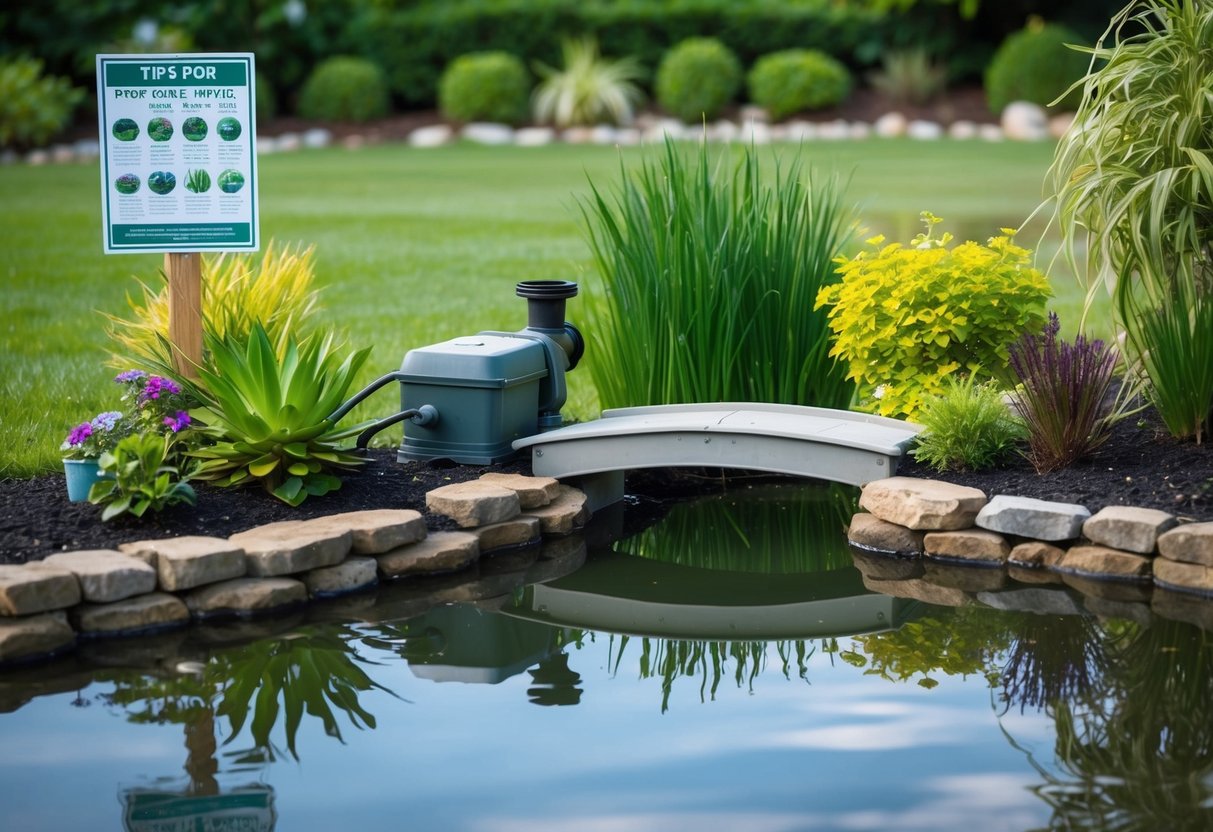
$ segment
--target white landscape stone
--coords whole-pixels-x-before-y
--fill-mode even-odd
[[[1082,528],[1083,535],[1094,543],[1117,549],[1145,554],[1152,553],[1155,549],[1159,536],[1176,525],[1176,517],[1161,510],[1127,506],[1107,506],[1085,521]]]
[[[156,587],[156,570],[142,560],[115,550],[102,549],[70,552],[52,555],[43,560],[46,565],[66,569],[75,575],[79,583],[83,600],[100,603],[110,602],[152,592]]]
[[[924,140],[929,141],[941,139],[944,135],[944,131],[941,125],[936,122],[925,120],[913,120],[906,127],[906,136],[915,140]]]
[[[1001,128],[1007,139],[1022,141],[1039,141],[1049,137],[1048,119],[1045,110],[1034,102],[1018,101],[1007,105],[1000,117]]]
[[[409,146],[420,148],[432,148],[441,146],[450,142],[453,137],[453,131],[448,125],[441,124],[421,127],[411,132],[408,137]]]
[[[1084,506],[1015,496],[997,495],[990,500],[977,516],[976,525],[987,530],[1045,541],[1059,541],[1077,538],[1082,532],[1083,523],[1090,517],[1090,512]]]
[[[549,127],[528,127],[518,129],[515,134],[514,143],[521,147],[537,147],[549,145],[556,140],[556,134],[554,129]]]
[[[897,138],[905,135],[908,127],[908,121],[904,115],[899,112],[893,111],[884,114],[875,120],[873,127],[875,135],[881,138]]]
[[[962,119],[954,122],[950,125],[947,132],[949,137],[958,140],[971,140],[977,138],[979,133],[977,124],[972,121]]]
[[[410,509],[373,509],[331,515],[307,521],[312,528],[329,530],[336,534],[349,530],[351,537],[351,549],[354,553],[371,555],[380,554],[422,539],[426,536],[427,530],[425,522],[420,512]]]
[[[243,576],[246,571],[245,551],[225,538],[202,536],[182,536],[182,537],[142,541],[120,544],[119,550],[144,561],[157,570],[159,588],[170,592],[181,591],[208,584]]]
[[[560,492],[560,482],[553,477],[531,476],[514,473],[488,472],[480,476],[479,481],[509,489],[518,495],[521,510],[528,510],[549,504]]]
[[[294,574],[341,562],[351,550],[352,534],[348,529],[337,529],[310,521],[283,521],[264,525],[233,535],[228,540],[245,550],[247,575],[265,577]]]
[[[25,616],[69,607],[79,602],[81,597],[80,585],[74,574],[67,569],[48,565],[43,561],[24,564],[0,564],[0,616]]]
[[[513,142],[514,134],[514,129],[505,124],[482,122],[473,122],[464,126],[460,132],[461,137],[465,140],[484,145],[499,146],[508,145]]]
[[[430,491],[426,496],[426,506],[431,511],[449,517],[462,527],[467,528],[501,522],[517,516],[521,511],[519,497],[513,490],[478,480],[450,484]]]

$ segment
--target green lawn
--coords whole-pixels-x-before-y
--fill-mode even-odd
[[[513,283],[525,279],[588,279],[589,258],[576,207],[590,180],[608,187],[646,150],[559,145],[546,148],[492,148],[461,145],[431,151],[385,145],[353,152],[337,149],[265,156],[259,161],[262,240],[317,245],[316,265],[328,319],[357,346],[374,345],[363,381],[397,368],[407,349],[485,329],[517,329],[525,325],[525,304],[513,295]],[[0,272],[2,276],[0,426],[7,440],[0,452],[0,476],[22,476],[58,468],[58,443],[72,425],[116,404],[112,369],[102,365],[108,348],[101,311],[122,312],[138,278],[154,281],[162,256],[102,254],[98,168],[92,164],[46,167],[0,166]],[[903,241],[918,232],[917,212],[931,209],[957,237],[984,240],[1002,226],[1019,226],[1037,205],[1053,146],[1042,144],[881,141],[806,144],[805,159],[819,174],[834,171],[851,178],[849,192],[869,229]],[[586,371],[571,373],[569,414],[584,419],[597,413]],[[1060,313],[1070,330],[1081,308],[1082,292],[1068,276],[1054,275]],[[394,410],[393,394],[384,392],[356,414],[360,419]],[[1020,241],[1035,247],[1040,230],[1030,229]],[[569,303],[569,319],[578,321],[578,300]]]

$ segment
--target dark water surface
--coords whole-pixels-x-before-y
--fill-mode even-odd
[[[19,830],[620,830],[1213,829],[1213,665],[1206,631],[1126,604],[1124,617],[1097,616],[1077,594],[1048,589],[1073,602],[1068,614],[1002,611],[974,601],[954,609],[871,592],[851,560],[842,531],[856,498],[847,488],[765,488],[678,507],[660,523],[626,540],[591,548],[583,563],[552,561],[549,580],[493,594],[491,573],[475,595],[449,581],[451,604],[422,604],[420,590],[385,591],[287,621],[219,625],[151,638],[96,643],[68,662],[0,676],[0,828]]]

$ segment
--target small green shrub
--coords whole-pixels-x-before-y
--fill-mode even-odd
[[[740,88],[742,80],[742,67],[734,53],[720,41],[712,38],[692,38],[680,42],[664,56],[658,69],[655,81],[656,98],[661,107],[675,117],[685,122],[697,122],[703,119],[713,120],[726,105],[733,101]]]
[[[954,376],[947,379],[942,393],[924,398],[917,419],[925,428],[911,454],[937,471],[978,471],[993,467],[1008,459],[1017,449],[1017,443],[1026,436],[1024,427],[1004,401],[998,385],[990,383],[977,383],[971,375],[960,378]]]
[[[181,503],[195,504],[195,492],[188,483],[189,475],[182,475],[177,465],[173,464],[175,435],[154,433],[136,433],[121,439],[113,450],[103,453],[99,460],[99,468],[104,477],[92,485],[88,498],[90,503],[104,506],[101,519],[106,521],[126,513],[139,518],[149,510],[158,512],[167,507]]]
[[[1024,331],[1039,330],[1044,322],[1044,305],[1051,292],[1047,277],[1030,266],[1030,252],[1013,244],[1011,229],[988,241],[987,247],[970,241],[949,249],[952,235],[932,236],[939,219],[924,211],[927,230],[905,247],[898,243],[885,245],[883,236],[869,239],[871,249],[839,262],[840,283],[821,289],[815,306],[830,306],[829,318],[835,341],[830,353],[849,363],[849,377],[859,383],[864,406],[883,415],[915,418],[925,397],[944,392],[944,378],[959,370],[983,378],[1006,378],[1010,346]]]
[[[516,124],[526,119],[530,89],[530,78],[521,60],[507,52],[495,51],[468,54],[458,57],[449,65],[439,81],[439,106],[443,114],[449,118],[461,121],[486,121]]]
[[[534,112],[537,121],[553,123],[561,127],[605,123],[626,124],[632,121],[633,107],[643,99],[643,93],[635,82],[644,75],[641,65],[631,58],[612,60],[601,58],[596,40],[588,38],[576,41],[565,41],[562,46],[565,68],[558,70],[537,61],[536,70],[542,79],[534,95]]]
[[[67,125],[84,94],[82,89],[72,87],[68,79],[42,75],[43,64],[40,60],[24,58],[0,59],[0,147],[29,148],[44,146]]]
[[[870,74],[869,81],[872,87],[896,102],[912,105],[920,105],[926,103],[943,91],[947,81],[947,68],[944,64],[934,61],[924,49],[917,48],[889,52],[884,56],[881,69]]]
[[[821,51],[792,49],[773,53],[760,58],[751,69],[747,79],[750,99],[767,110],[773,119],[781,119],[800,111],[826,108],[844,101],[851,89],[851,79],[846,67]]]
[[[992,112],[999,113],[1013,101],[1028,101],[1043,106],[1049,105],[1086,74],[1089,64],[1090,56],[1070,48],[1066,44],[1081,44],[1081,36],[1063,26],[1043,23],[1035,18],[1026,28],[1009,36],[998,49],[986,70],[985,87],[988,103]],[[1056,105],[1056,109],[1068,111],[1077,110],[1082,91],[1074,88]]]
[[[383,71],[375,64],[363,58],[337,56],[326,60],[316,67],[304,84],[300,94],[298,109],[303,118],[356,122],[364,122],[387,115],[389,107],[387,85]]]

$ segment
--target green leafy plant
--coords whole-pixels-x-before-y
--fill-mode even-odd
[[[1077,273],[1090,279],[1088,301],[1101,283],[1113,293],[1115,313],[1125,331],[1128,363],[1142,368],[1149,382],[1148,395],[1174,435],[1203,438],[1209,426],[1209,403],[1213,398],[1213,352],[1208,325],[1213,313],[1213,192],[1213,107],[1208,80],[1213,74],[1213,52],[1208,43],[1213,26],[1213,5],[1175,0],[1150,0],[1123,8],[1094,49],[1093,70],[1081,81],[1082,101],[1072,128],[1059,143],[1049,175],[1066,254]]]
[[[579,40],[567,40],[562,43],[563,68],[559,70],[537,61],[535,68],[541,80],[533,95],[533,110],[536,121],[553,123],[558,126],[591,125],[605,122],[624,124],[631,122],[634,108],[644,97],[636,82],[644,76],[643,68],[632,57],[613,60],[600,56],[597,42],[590,37]]]
[[[318,303],[318,293],[314,288],[314,248],[298,249],[291,246],[280,246],[271,241],[260,255],[226,253],[202,256],[202,313],[204,333],[214,337],[247,340],[256,322],[265,328],[279,355],[284,352],[288,332],[302,338],[309,332]],[[166,285],[157,289],[140,281],[141,293],[137,298],[127,297],[132,316],[125,318],[107,314],[109,336],[116,346],[109,362],[115,366],[127,366],[133,361],[150,370],[169,372],[174,365],[169,340],[169,299]]]
[[[980,378],[1006,377],[1010,346],[1024,330],[1039,330],[1043,324],[1045,303],[1051,292],[1047,277],[1030,266],[1030,251],[1013,244],[1013,230],[1003,229],[1004,235],[991,238],[985,246],[969,241],[951,248],[952,235],[933,236],[940,219],[924,211],[926,232],[915,237],[907,248],[899,243],[885,245],[882,235],[868,240],[869,249],[837,262],[841,283],[823,288],[817,296],[816,307],[829,306],[829,324],[835,339],[830,353],[849,364],[848,377],[858,382],[864,406],[884,415],[915,418],[925,396],[944,393],[943,379],[959,370]]]
[[[217,181],[218,187],[225,193],[235,193],[242,189],[245,183],[245,179],[242,173],[234,169],[226,169],[219,174]]]
[[[948,75],[946,66],[933,60],[923,48],[912,48],[887,52],[884,56],[882,68],[869,74],[868,79],[872,87],[896,102],[911,105],[925,104],[942,92],[945,87]]]
[[[610,200],[597,187],[581,206],[600,286],[587,310],[593,342],[591,372],[603,407],[708,401],[764,401],[846,408],[854,394],[844,367],[829,356],[829,334],[825,315],[814,311],[813,300],[821,287],[836,280],[832,264],[853,230],[852,214],[843,208],[838,181],[804,178],[800,163],[777,164],[773,180],[763,176],[756,151],[745,147],[743,159],[729,170],[724,156],[714,170],[704,145],[689,159],[669,140],[657,161],[645,161],[637,171],[621,171],[622,182]]]
[[[216,129],[221,139],[228,142],[236,140],[242,134],[242,126],[239,120],[233,117],[224,117],[218,123]]]
[[[185,185],[188,190],[194,193],[204,193],[209,190],[211,183],[211,179],[209,173],[202,169],[187,171],[186,181]]]
[[[182,133],[187,140],[193,142],[203,141],[206,137],[208,132],[208,125],[204,119],[195,116],[187,118],[182,125]]]
[[[1025,334],[1010,349],[1011,367],[1019,382],[1013,397],[1014,406],[1027,426],[1030,450],[1027,456],[1038,473],[1043,474],[1064,467],[1094,451],[1110,437],[1117,416],[1107,402],[1118,355],[1100,339],[1089,341],[1080,334],[1072,344],[1057,339],[1060,324],[1056,315],[1051,313],[1042,335]]]
[[[439,108],[446,117],[460,121],[485,121],[517,124],[524,120],[527,114],[531,83],[530,77],[522,61],[512,54],[502,51],[491,51],[462,55],[451,62],[440,78],[438,92]]]
[[[157,142],[164,142],[170,140],[174,133],[174,128],[172,123],[168,118],[162,117],[154,117],[148,122],[147,133],[151,140]]]
[[[937,471],[978,471],[996,466],[1013,454],[1026,433],[1023,425],[1009,408],[996,384],[976,382],[972,376],[946,378],[943,394],[924,398],[916,418],[925,428],[912,451],[915,458],[929,465]]]
[[[204,406],[195,411],[202,435],[212,443],[190,452],[201,461],[194,478],[230,487],[259,481],[267,491],[290,505],[299,505],[309,496],[320,496],[341,486],[335,472],[353,470],[364,460],[341,444],[358,432],[358,427],[337,431],[329,417],[343,401],[370,349],[359,350],[343,359],[334,351],[332,335],[313,334],[300,342],[288,333],[284,353],[279,357],[263,325],[255,323],[247,338],[206,336],[211,361],[199,370],[200,383],[186,382]]]
[[[84,90],[72,87],[69,79],[43,75],[43,61],[28,58],[6,57],[0,60],[0,147],[29,148],[45,145],[68,124],[76,108],[84,98]]]
[[[382,70],[374,63],[363,58],[343,56],[336,56],[326,60],[317,66],[305,82],[299,95],[298,112],[303,118],[356,122],[364,122],[387,115],[389,107],[387,84]]]
[[[714,119],[726,105],[733,101],[740,88],[743,77],[741,64],[734,53],[721,42],[713,38],[690,38],[674,46],[663,58],[658,68],[655,81],[656,98],[661,107],[684,122],[695,122]]]
[[[129,435],[120,440],[114,448],[100,455],[99,464],[103,477],[91,486],[88,498],[90,503],[104,506],[101,519],[106,521],[126,513],[140,518],[149,510],[158,511],[180,503],[195,504],[195,492],[188,482],[188,474],[183,476],[178,467],[171,462],[177,437],[173,434],[148,432]]]
[[[989,108],[998,114],[1013,101],[1027,101],[1061,110],[1072,111],[1078,108],[1081,90],[1073,86],[1086,73],[1090,58],[1068,45],[1084,42],[1079,35],[1066,27],[1044,23],[1035,17],[1026,28],[1008,37],[996,52],[985,73],[985,87]]]
[[[848,71],[841,63],[823,52],[815,50],[791,49],[763,56],[754,65],[746,77],[751,101],[767,109],[772,119],[781,119],[800,111],[821,109],[837,104],[846,99],[850,91],[851,81]]]
[[[177,382],[169,378],[149,374],[135,368],[118,374],[113,381],[122,386],[123,410],[107,411],[72,428],[60,448],[65,459],[94,459],[115,448],[120,440],[137,432],[175,434],[189,427],[190,419],[187,410],[194,403]]]

